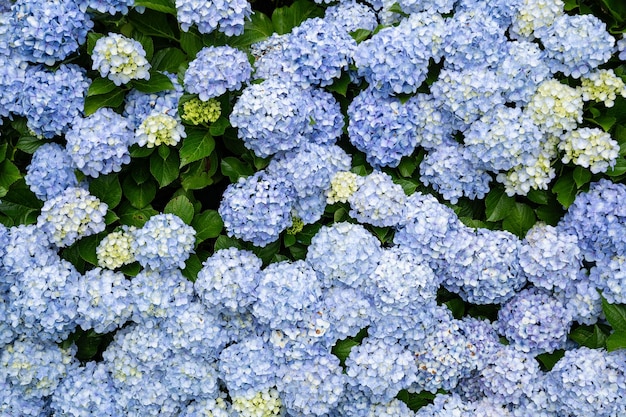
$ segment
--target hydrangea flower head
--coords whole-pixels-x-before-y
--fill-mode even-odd
[[[73,0],[50,0],[43,3],[35,0],[18,0],[11,9],[9,23],[12,29],[9,35],[9,45],[28,61],[50,65],[62,60],[76,51],[86,40],[88,31],[93,27],[93,23],[88,14]]]
[[[80,0],[81,2],[86,3],[87,7],[98,11],[101,13],[107,13],[114,16],[118,12],[124,15],[128,13],[130,7],[134,5],[134,0]],[[142,7],[136,6],[134,9],[142,14]]]
[[[54,71],[46,70],[41,66],[30,66],[26,71],[22,94],[22,103],[20,114],[27,118],[27,126],[35,135],[50,138],[65,133],[76,117],[82,115],[84,101],[90,82],[85,74],[85,70],[75,64],[62,64]]]
[[[166,270],[174,268],[184,269],[185,262],[193,251],[196,232],[192,227],[185,224],[180,218],[172,213],[154,215],[139,229],[134,230],[132,234],[131,248],[135,255],[135,259],[145,268],[153,270]]]
[[[135,132],[134,142],[140,146],[144,146],[148,148],[156,147],[160,145],[175,146],[181,139],[186,137],[186,133],[179,119],[171,115],[158,112],[152,112],[139,126]]]
[[[98,266],[112,270],[135,261],[135,256],[132,248],[132,244],[134,237],[135,227],[131,226],[122,226],[120,230],[113,231],[102,239],[96,248]]]
[[[612,139],[610,134],[598,128],[581,127],[577,129],[567,131],[561,135],[561,141],[558,146],[559,150],[565,152],[561,162],[566,163],[571,162],[575,164],[589,169],[594,174],[605,172],[610,168],[614,166],[619,155],[620,147],[618,142]]]
[[[38,218],[37,227],[41,228],[49,237],[51,241],[59,247],[66,247],[83,237],[98,233],[106,229],[104,220],[108,206],[82,188],[70,187],[60,194],[46,201]]]
[[[405,215],[406,194],[400,185],[394,183],[390,175],[377,170],[366,176],[358,188],[348,199],[351,209],[349,214],[358,221],[362,223],[368,223],[378,227],[394,226],[402,221]]]
[[[234,411],[238,412],[240,416],[263,416],[265,417],[280,416],[284,414],[284,410],[279,392],[274,387],[257,392],[252,398],[238,397],[233,396],[232,407]]]
[[[359,3],[353,0],[342,2],[327,8],[324,16],[324,20],[331,22],[342,27],[347,32],[352,32],[361,29],[373,31],[378,24],[376,14],[372,8],[367,5]]]
[[[221,105],[217,100],[211,99],[204,101],[194,97],[190,100],[183,103],[183,110],[181,117],[184,121],[194,125],[196,125],[212,123],[218,120],[221,114]]]
[[[173,85],[174,89],[161,91],[157,93],[146,93],[133,89],[125,96],[125,105],[123,114],[128,122],[131,129],[136,130],[148,116],[159,113],[165,114],[173,117],[178,120],[178,111],[179,101],[183,93],[183,88],[178,81],[176,74],[163,73],[169,78]]]
[[[184,83],[186,91],[199,95],[200,100],[206,101],[212,98],[219,97],[227,91],[238,90],[250,77],[252,68],[245,53],[235,48],[228,46],[220,46],[218,47],[208,46],[199,51],[194,60],[190,62],[184,76]]]
[[[295,191],[290,183],[281,178],[272,176],[262,170],[252,176],[245,178],[240,178],[237,183],[230,184],[223,194],[218,211],[224,222],[225,227],[229,236],[234,236],[250,242],[257,246],[265,246],[277,240],[280,233],[291,225],[291,212],[295,196]]]
[[[138,328],[144,330],[167,317],[172,316],[183,306],[191,310],[190,306],[193,295],[193,284],[183,276],[178,269],[162,270],[152,270],[146,269],[131,279],[130,297],[132,301],[133,311],[132,321],[143,325]],[[172,341],[171,336],[161,349],[166,349]]]
[[[150,65],[146,58],[146,53],[142,45],[137,41],[115,33],[108,33],[110,34],[97,40],[92,53],[93,64],[92,69],[99,71],[102,77],[107,77],[118,86],[125,84],[134,79],[143,79],[148,80],[150,77]]]
[[[599,69],[586,74],[581,77],[581,89],[584,101],[590,101],[603,102],[606,107],[613,107],[618,94],[626,99],[626,86],[623,80],[615,74],[612,69]]]
[[[330,188],[326,191],[327,203],[332,204],[340,202],[347,203],[350,197],[359,187],[363,181],[363,177],[349,171],[339,171],[331,178]]]
[[[513,23],[511,27],[511,33],[520,37],[531,40],[543,32],[548,27],[552,25],[556,18],[564,14],[564,4],[562,0],[522,0],[517,7],[517,12],[513,18]]]
[[[572,16],[564,14],[557,17],[553,23],[540,36],[544,48],[544,52],[553,73],[560,72],[567,76],[578,78],[608,61],[614,52],[615,38],[608,33],[605,23],[595,16],[590,14]]]
[[[219,31],[228,36],[235,36],[243,33],[245,21],[249,18],[252,13],[251,5],[248,0],[238,0],[207,2],[199,2],[192,0],[176,0],[175,4],[177,12],[177,17],[182,30],[187,32],[192,25],[196,25],[200,33],[206,34],[210,33],[219,27]]]
[[[72,187],[76,187],[78,183],[74,170],[74,164],[69,154],[59,145],[55,143],[46,143],[37,149],[34,153],[30,164],[26,169],[25,182],[37,197],[44,201],[52,197],[57,195],[67,188]]]
[[[97,177],[102,174],[121,171],[122,165],[130,163],[130,154],[128,148],[133,138],[133,134],[124,117],[116,113],[111,108],[101,108],[87,118],[76,118],[65,136],[67,141],[66,148],[76,167],[86,174],[92,177]]]
[[[540,84],[525,110],[542,131],[559,135],[564,130],[571,130],[576,128],[578,123],[582,122],[583,105],[582,92],[578,89],[566,85],[561,83],[555,79],[549,79]]]

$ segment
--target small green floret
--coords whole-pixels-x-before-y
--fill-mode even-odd
[[[212,123],[218,120],[221,114],[221,106],[218,100],[210,99],[207,101],[203,101],[196,97],[184,103],[183,104],[183,111],[182,118],[187,122],[193,125]]]
[[[292,226],[286,229],[286,233],[290,235],[294,235],[302,231],[303,230],[304,222],[298,217],[293,216],[295,217],[292,217]]]

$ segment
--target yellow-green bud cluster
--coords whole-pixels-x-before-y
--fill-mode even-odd
[[[269,389],[260,392],[250,399],[242,398],[244,397],[233,398],[232,405],[233,410],[237,411],[240,417],[271,417],[281,415],[281,409],[282,403],[276,389]]]
[[[346,203],[351,195],[356,192],[363,180],[363,178],[356,174],[348,171],[337,172],[331,180],[331,187],[326,194],[328,204],[333,204],[339,202]]]
[[[134,254],[132,250],[132,233],[135,227],[125,227],[122,229],[111,233],[102,240],[96,249],[98,266],[112,270],[135,261]]]
[[[294,235],[302,231],[303,229],[304,223],[302,219],[296,216],[292,216],[292,226],[286,229],[286,233],[290,235]]]
[[[207,101],[203,101],[196,97],[184,103],[183,106],[182,118],[187,122],[193,125],[196,125],[212,123],[219,119],[221,112],[221,107],[220,102],[214,99],[210,99]]]
[[[584,101],[591,101],[604,102],[606,107],[613,107],[617,94],[626,97],[626,86],[623,80],[615,74],[612,69],[603,69],[592,72],[586,76],[581,77],[581,89]]]

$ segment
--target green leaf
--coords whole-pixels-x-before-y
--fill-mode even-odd
[[[79,253],[82,259],[89,263],[93,265],[97,265],[97,258],[96,249],[100,242],[103,238],[105,234],[97,234],[82,238],[81,240],[77,242],[78,248]]]
[[[614,167],[610,168],[607,170],[606,175],[613,177],[616,177],[626,173],[626,159],[623,157],[621,157],[616,160]]]
[[[485,213],[487,217],[487,221],[493,222],[501,220],[508,216],[515,205],[515,198],[507,196],[503,187],[495,187],[487,195],[485,201],[485,207],[486,205]]]
[[[142,33],[141,31],[133,30],[132,34],[132,38],[139,42],[142,46],[145,52],[145,57],[149,62],[152,58],[154,53],[154,43],[151,37]]]
[[[212,177],[214,173],[206,169],[207,163],[212,164],[209,159],[204,159],[190,164],[180,175],[182,188],[186,191],[191,190],[201,189],[213,183],[213,179]],[[215,160],[215,165],[218,165]]]
[[[106,78],[100,78],[100,77],[93,80],[88,89],[87,94],[88,98],[90,96],[105,94],[113,91],[117,87],[114,82]]]
[[[279,239],[263,247],[252,246],[252,250],[258,257],[262,259],[263,263],[266,265],[270,263],[273,257],[277,254],[281,247],[281,243],[280,239]]]
[[[293,246],[297,241],[295,235],[291,234],[285,234],[283,238],[283,243],[286,248]]]
[[[151,63],[152,69],[156,71],[166,71],[172,73],[176,73],[181,63],[185,62],[187,58],[186,54],[178,48],[171,47],[162,49],[156,52],[153,57]]]
[[[136,7],[145,7],[148,9],[154,10],[160,12],[171,14],[176,16],[176,8],[174,2],[170,0],[135,0],[134,5]]]
[[[274,27],[272,22],[268,16],[256,10],[251,16],[251,18],[244,23],[244,29],[243,34],[232,38],[230,44],[232,47],[246,48],[253,44],[261,41],[271,36],[274,32]]]
[[[169,90],[173,90],[174,88],[172,81],[165,75],[161,73],[150,71],[150,80],[132,80],[131,83],[132,87],[142,92],[147,93],[157,93],[163,91]]]
[[[523,238],[528,230],[536,223],[536,217],[532,208],[525,204],[516,202],[512,209],[503,220],[502,227],[521,238]]]
[[[32,154],[42,145],[48,142],[33,136],[21,136],[18,140],[16,147],[20,150],[28,154]]]
[[[235,183],[241,177],[246,177],[254,174],[253,168],[248,164],[234,157],[226,157],[221,160],[221,171],[223,175],[228,176],[231,182]]]
[[[159,182],[160,189],[170,184],[178,178],[180,161],[177,152],[171,152],[169,156],[164,160],[157,152],[150,157],[150,171],[155,179]]]
[[[84,108],[84,112],[85,116],[89,116],[95,112],[100,108],[105,107],[115,108],[119,106],[123,103],[125,94],[124,90],[118,87],[108,93],[104,94],[89,96],[85,98]]]
[[[371,36],[372,32],[372,31],[364,29],[357,29],[356,31],[350,32],[350,34],[357,43],[359,43],[367,39]]]
[[[577,191],[577,187],[571,173],[569,173],[561,176],[557,181],[553,187],[552,192],[556,194],[558,202],[562,204],[564,208],[568,208],[573,202],[576,196]]]
[[[130,177],[126,177],[123,181],[122,188],[124,196],[127,198],[131,205],[137,209],[141,209],[148,206],[152,201],[156,195],[157,187],[153,181],[147,181],[139,185]]]
[[[87,36],[87,54],[92,55],[93,50],[98,39],[99,39],[105,36],[104,34],[93,32],[89,32]]]
[[[626,19],[626,3],[623,2],[623,0],[601,0],[603,4],[604,4],[611,14],[613,18],[619,22],[624,22]]]
[[[398,394],[396,398],[404,402],[412,411],[416,411],[425,406],[433,403],[433,401],[436,396],[437,395],[427,391],[423,391],[419,393],[410,393],[406,390],[401,390]]]
[[[607,338],[606,343],[607,349],[609,352],[617,350],[626,348],[626,331],[616,331]]]
[[[42,207],[44,203],[38,199],[26,185],[22,179],[11,188],[10,193],[6,194],[0,201],[0,211],[13,220],[14,224],[30,224],[35,223]]]
[[[214,136],[219,136],[223,135],[226,129],[231,126],[229,119],[227,117],[221,116],[221,117],[210,125],[209,130],[210,134]]]
[[[558,349],[551,353],[544,353],[540,354],[535,358],[543,365],[544,371],[550,371],[554,366],[564,355],[565,351],[561,349]]]
[[[195,30],[196,29],[191,28],[189,32],[181,32],[180,37],[180,44],[182,49],[190,58],[194,58],[197,54],[204,46],[202,38]]]
[[[148,9],[142,14],[133,11],[128,14],[128,19],[134,28],[146,35],[164,38],[177,41],[176,35],[165,14]]]
[[[224,224],[218,212],[214,210],[207,210],[196,215],[190,225],[196,230],[196,242],[200,243],[208,239],[218,237],[223,229]]]
[[[141,158],[149,156],[153,153],[154,149],[155,148],[141,147],[137,144],[133,144],[130,148],[130,152],[131,158]]]
[[[325,88],[329,91],[334,92],[346,98],[348,88],[350,84],[350,76],[344,72],[341,77],[337,79],[330,85]]]
[[[594,349],[601,348],[605,347],[606,343],[607,336],[600,328],[597,324],[592,327],[590,326],[581,326],[575,329],[570,333],[569,338],[579,344],[579,345]]]
[[[465,305],[464,301],[460,298],[454,298],[444,303],[452,313],[453,315],[456,319],[460,319],[464,315],[465,309]]]
[[[149,167],[149,163],[146,161],[137,161],[134,165],[130,173],[132,177],[135,181],[137,185],[140,185],[152,178]]]
[[[189,281],[194,282],[197,278],[198,273],[199,273],[203,266],[201,261],[197,254],[191,254],[189,258],[185,262],[185,267],[182,271],[183,276],[185,276]]]
[[[401,5],[397,2],[396,2],[390,7],[389,7],[388,11],[393,13],[397,13],[403,16],[408,16],[408,14],[402,9]]]
[[[586,184],[590,182],[592,177],[592,174],[588,169],[578,166],[574,169],[573,176],[573,178],[577,186],[577,188],[579,188]]]
[[[5,160],[0,163],[0,187],[1,187],[8,191],[11,185],[23,177],[15,164],[9,160]]]
[[[140,209],[135,208],[130,204],[123,202],[118,209],[118,213],[120,217],[120,223],[124,225],[134,226],[139,228],[143,226],[152,216],[159,214],[159,212],[155,210],[150,206],[146,206]]]
[[[176,215],[186,224],[190,225],[194,217],[195,212],[194,207],[190,200],[184,195],[179,195],[168,202],[163,211],[165,213],[170,213]]]
[[[538,218],[549,225],[555,226],[561,218],[563,213],[561,207],[543,206],[536,209],[535,208],[535,212]]]
[[[180,151],[180,166],[181,168],[186,165],[209,156],[215,147],[215,142],[212,136],[207,132],[197,129],[187,129],[187,136],[183,141]]]
[[[322,8],[311,2],[306,0],[298,0],[290,6],[285,6],[274,10],[271,18],[275,31],[279,34],[286,34],[306,20],[313,17],[321,17],[323,14]]]
[[[626,305],[616,304],[609,304],[606,299],[602,296],[602,308],[607,320],[614,330],[617,331],[626,332]]]
[[[349,355],[352,348],[360,344],[351,338],[347,338],[342,340],[337,341],[335,345],[332,348],[331,352],[339,359],[341,364],[343,365],[346,359]]]
[[[108,205],[109,209],[113,209],[121,202],[122,196],[122,188],[117,174],[110,174],[108,175],[102,175],[90,181],[89,186],[89,190],[91,194],[99,198],[100,200]]]
[[[106,335],[97,334],[94,330],[90,330],[81,334],[74,342],[77,348],[76,358],[81,361],[90,361],[100,350],[100,346],[106,339]]]
[[[564,11],[568,11],[566,12],[572,11],[578,8],[578,0],[564,0]]]
[[[406,177],[411,177],[411,176],[415,171],[417,167],[417,165],[414,159],[410,157],[403,157],[400,162],[400,163],[397,168],[401,176]]]
[[[393,181],[395,182],[395,183],[401,186],[403,190],[406,195],[410,195],[414,193],[418,187],[420,183],[416,180],[412,178],[399,178]]]
[[[216,240],[214,247],[214,251],[217,251],[221,249],[226,249],[232,247],[239,249],[243,249],[244,248],[240,241],[236,239],[229,237],[225,235],[219,235]]]

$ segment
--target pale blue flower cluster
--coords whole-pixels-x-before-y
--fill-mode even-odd
[[[245,22],[252,13],[252,9],[248,0],[236,0],[209,2],[200,2],[193,0],[176,0],[175,4],[177,12],[177,18],[182,30],[187,32],[192,25],[196,25],[200,33],[208,34],[212,32],[216,29],[228,36],[240,35],[243,31]]]
[[[192,227],[187,225],[176,215],[169,213],[152,216],[141,228],[132,231],[133,237],[131,245],[136,260],[145,268],[153,270],[165,270],[177,268],[183,269],[186,261],[194,250],[196,232]]]
[[[374,171],[366,176],[357,189],[348,199],[351,208],[349,214],[355,219],[361,223],[366,223],[381,227],[390,226],[394,226],[402,221],[405,215],[407,197],[400,185],[394,183],[392,177],[381,171]]]
[[[35,0],[19,0],[11,7],[9,23],[12,29],[9,33],[9,46],[25,59],[32,62],[53,65],[57,62],[63,60],[76,51],[86,40],[88,31],[93,27],[93,23],[89,15],[73,0],[53,0],[42,2]]]
[[[125,116],[131,129],[136,130],[148,116],[158,114],[165,114],[174,118],[181,124],[178,112],[178,105],[180,97],[183,95],[183,88],[179,83],[175,74],[165,73],[172,82],[174,86],[174,90],[167,90],[156,93],[146,93],[133,89],[126,95],[123,115]]]
[[[79,0],[85,4],[87,8],[95,10],[101,13],[107,13],[114,16],[118,12],[124,15],[128,13],[130,7],[134,5],[134,0]],[[137,6],[133,8],[141,13],[144,8]]]
[[[72,160],[74,166],[87,175],[95,178],[113,172],[119,172],[125,164],[130,162],[130,154],[128,149],[134,138],[133,132],[130,128],[126,119],[111,109],[103,107],[99,109],[94,113],[86,118],[78,117],[74,120],[71,127],[66,134],[66,150]]]
[[[21,97],[22,102],[18,109],[17,113],[27,118],[27,126],[38,136],[49,138],[65,133],[76,117],[82,115],[86,93],[90,83],[85,74],[85,70],[75,64],[62,64],[54,71],[48,70],[41,66],[30,66],[24,75],[25,80],[22,86]]]
[[[360,29],[373,31],[378,24],[376,14],[372,8],[362,3],[358,3],[354,0],[343,1],[326,9],[324,20],[325,20],[341,27],[348,32],[353,32]]]
[[[216,47],[208,46],[199,51],[194,60],[190,62],[184,76],[184,83],[186,90],[190,93],[194,93],[199,95],[200,100],[205,101],[215,97],[219,97],[227,91],[237,90],[250,79],[252,68],[245,53],[235,48],[228,46],[222,46]]]
[[[33,193],[40,199],[44,201],[59,194],[69,187],[75,187],[79,184],[74,172],[75,166],[70,155],[61,145],[54,143],[46,143],[37,149],[34,153],[30,163],[26,170],[25,181]]]

